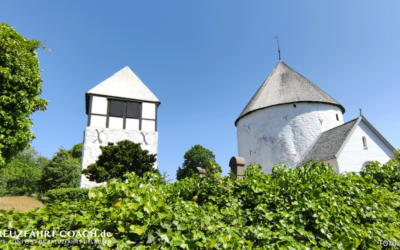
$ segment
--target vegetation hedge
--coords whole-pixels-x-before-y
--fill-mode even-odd
[[[80,201],[82,202],[89,199],[88,197],[89,189],[73,188],[62,188],[60,189],[54,189],[47,191],[46,195],[47,199],[46,200],[46,204],[58,203],[65,202]]]
[[[162,184],[160,175],[148,172],[142,179],[133,173],[126,173],[127,183],[121,180],[108,182],[105,187],[96,188],[89,191],[89,199],[81,202],[59,203],[24,213],[2,211],[3,217],[0,217],[0,230],[72,230],[78,235],[74,237],[56,235],[46,239],[73,240],[106,240],[96,244],[60,244],[50,243],[14,244],[12,249],[21,249],[30,247],[74,249],[384,249],[384,241],[400,241],[400,201],[397,188],[400,163],[393,159],[386,166],[380,167],[378,163],[371,163],[360,174],[352,173],[337,175],[330,167],[318,162],[310,163],[295,169],[288,169],[284,166],[275,166],[271,175],[263,174],[260,166],[250,165],[245,172],[243,180],[230,180],[215,173],[202,180],[198,175],[180,180],[173,184]],[[93,234],[84,236],[85,230],[99,233],[103,231],[109,232],[108,236],[100,238]],[[0,240],[8,241],[12,238],[3,236]],[[21,235],[19,239],[30,239]]]

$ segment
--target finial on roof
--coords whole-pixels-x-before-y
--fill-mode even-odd
[[[360,116],[362,116],[362,109],[360,107]]]
[[[279,61],[281,61],[281,57],[279,43],[278,36],[276,36],[275,39],[277,39],[278,49],[279,57]]]

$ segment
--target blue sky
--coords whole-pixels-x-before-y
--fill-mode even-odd
[[[236,128],[234,122],[242,110],[278,62],[278,56],[275,36],[279,36],[283,61],[329,94],[346,108],[345,122],[357,118],[361,107],[365,117],[382,133],[395,148],[400,148],[399,83],[398,75],[400,63],[400,1],[288,1],[239,1],[231,0],[205,1],[171,0],[153,1],[11,1],[0,0],[0,22],[8,23],[26,37],[46,42],[50,52],[39,50],[38,57],[41,65],[43,81],[42,97],[50,101],[48,110],[31,115],[34,122],[33,130],[37,138],[32,142],[35,149],[48,158],[61,146],[68,149],[83,140],[83,132],[88,121],[85,112],[84,93],[128,64],[132,69],[160,100],[158,127],[159,136],[158,165],[161,171],[167,171],[174,179],[178,166],[182,165],[184,153],[197,143],[213,151],[225,175],[229,170],[229,159],[237,154]]]

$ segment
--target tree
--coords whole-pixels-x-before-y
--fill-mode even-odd
[[[162,183],[166,184],[171,182],[173,179],[170,179],[169,176],[170,176],[167,171],[163,171],[162,176],[161,174],[162,179]]]
[[[0,196],[7,195],[29,195],[34,193],[38,191],[37,184],[38,181],[41,177],[41,169],[49,163],[49,159],[45,157],[39,156],[35,149],[32,148],[27,150],[20,152],[12,158],[10,162],[0,171]]]
[[[58,152],[54,154],[51,160],[47,165],[43,167],[42,172],[41,178],[38,183],[39,187],[39,190],[43,193],[47,192],[48,190],[60,188],[75,188],[79,187],[80,178],[81,174],[81,167],[77,160],[73,158],[69,155],[68,151],[61,147]]]
[[[205,148],[200,145],[195,145],[189,150],[185,153],[184,158],[184,162],[181,167],[178,168],[177,173],[177,180],[180,180],[190,176],[195,173],[195,168],[200,167],[204,169],[209,173],[222,173],[222,169],[215,161],[215,156],[212,151]]]
[[[394,150],[394,154],[395,154],[393,158],[400,162],[400,149],[396,150]]]
[[[78,143],[80,144],[76,144],[72,147],[73,148],[67,151],[70,156],[75,159],[80,163],[81,163],[82,153],[82,144],[84,143]]]
[[[115,146],[114,143],[108,143],[108,146],[100,146],[101,154],[96,162],[96,163],[90,165],[84,170],[82,172],[90,181],[94,181],[98,183],[104,182],[114,178],[120,178],[123,180],[127,179],[123,175],[128,172],[135,172],[138,176],[142,177],[144,173],[149,171],[159,173],[159,170],[153,168],[154,164],[156,161],[156,154],[149,154],[148,150],[142,150],[139,143],[135,143],[128,140],[118,142]]]
[[[35,137],[30,127],[34,125],[29,116],[34,112],[40,110],[46,110],[48,101],[40,97],[42,85],[41,71],[37,57],[36,50],[44,47],[42,43],[36,40],[30,40],[24,37],[8,24],[0,23],[0,168],[21,150],[29,148],[31,142]]]

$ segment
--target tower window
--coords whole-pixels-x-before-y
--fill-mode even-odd
[[[364,149],[368,149],[367,139],[364,135],[362,138]]]
[[[115,100],[109,99],[108,114],[106,128],[127,129],[142,130],[142,122],[143,118],[141,114],[142,107],[142,103],[138,102],[133,102],[121,100]]]
[[[336,116],[337,121],[339,121],[339,117],[337,113]]]
[[[140,116],[141,104],[139,103],[131,102],[127,102],[127,118],[140,118]]]
[[[109,116],[112,117],[117,117],[136,118],[140,118],[141,104],[142,103],[116,100],[109,100]]]
[[[293,104],[293,107],[296,108],[296,104]]]
[[[110,108],[109,112],[109,116],[118,117],[124,117],[125,103],[124,101],[112,100],[110,100],[109,108]]]

